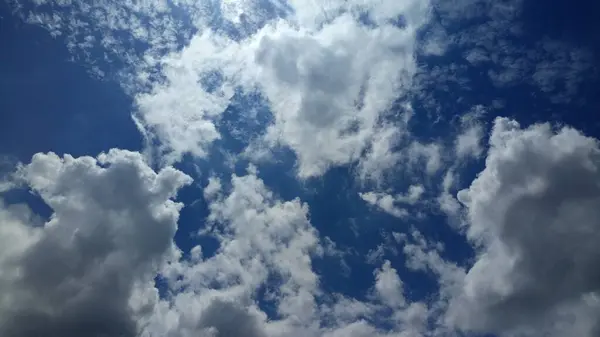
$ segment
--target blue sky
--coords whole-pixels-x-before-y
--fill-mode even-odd
[[[600,200],[599,92],[600,26],[594,15],[600,8],[594,1],[568,2],[461,0],[342,1],[256,0],[100,2],[9,0],[0,5],[0,269],[9,271],[0,277],[0,312],[0,335],[12,337],[49,336],[231,337],[318,336],[597,336],[600,313],[600,285],[594,271],[599,262],[600,216],[596,206]]]

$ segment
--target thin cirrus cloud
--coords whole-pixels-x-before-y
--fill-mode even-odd
[[[599,292],[595,267],[600,256],[597,250],[600,154],[598,140],[572,128],[539,124],[523,127],[513,119],[493,116],[510,97],[477,96],[479,87],[496,92],[523,84],[552,104],[566,104],[576,98],[594,69],[592,52],[546,36],[522,48],[511,39],[522,36],[523,1],[517,0],[496,4],[490,1],[323,1],[193,1],[100,2],[40,1],[11,1],[15,15],[63,40],[76,61],[86,65],[92,75],[117,83],[134,100],[132,116],[147,144],[138,152],[114,149],[98,155],[76,157],[41,152],[2,178],[1,192],[28,189],[50,207],[52,215],[46,220],[27,207],[3,201],[0,208],[0,268],[7,271],[0,276],[0,335],[9,337],[60,336],[191,337],[358,336],[459,336],[490,333],[500,336],[594,336],[598,334]],[[305,190],[292,197],[268,183],[272,171],[261,172],[282,148],[293,153],[294,177],[310,188],[340,167],[358,182],[349,193],[366,204],[365,214],[392,214],[381,228],[383,241],[365,257],[369,270],[347,265],[354,248],[334,241],[331,219],[318,218]],[[234,106],[236,120],[253,120],[256,116],[239,102],[250,94],[271,116],[258,132],[240,130],[245,148],[231,155],[231,172],[185,172],[185,158],[207,163],[216,152],[229,151],[222,132]],[[174,240],[183,204],[176,201],[178,191],[195,182],[208,213],[194,237],[210,236],[219,243],[213,252],[200,244],[184,253]],[[335,290],[318,264],[326,256],[337,258],[351,281],[367,273],[368,286],[353,294]],[[474,253],[471,260],[457,261],[442,234],[430,236],[432,225],[449,227]],[[411,291],[420,277],[433,279],[435,286],[423,299]],[[378,227],[366,217],[357,226]],[[460,60],[438,61],[460,55]],[[157,276],[166,283],[157,287]]]

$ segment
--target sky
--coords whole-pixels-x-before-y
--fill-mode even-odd
[[[600,100],[600,5],[594,1],[482,0],[107,0],[1,0],[0,5],[0,336],[12,337],[505,337],[600,336],[600,248],[600,119],[596,118]]]

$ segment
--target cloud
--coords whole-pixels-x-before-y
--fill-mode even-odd
[[[426,324],[430,314],[428,306],[424,303],[407,301],[404,296],[404,283],[388,260],[374,271],[369,299],[364,301],[340,294],[324,292],[320,282],[322,275],[317,274],[312,265],[314,259],[319,257],[331,243],[327,238],[321,239],[308,218],[309,207],[298,199],[283,201],[267,188],[258,176],[258,170],[250,165],[245,176],[232,175],[230,187],[223,188],[220,194],[207,193],[211,212],[209,218],[214,229],[201,235],[212,235],[219,240],[219,247],[213,256],[203,257],[200,253],[193,259],[173,262],[161,272],[170,285],[169,295],[154,306],[152,314],[144,317],[141,336],[167,335],[176,337],[201,336],[251,336],[256,337],[299,336],[363,336],[367,331],[375,336],[420,336],[428,330]],[[258,303],[266,304],[277,313],[267,315]],[[377,322],[386,322],[390,327],[383,331]],[[215,184],[214,180],[207,185],[207,191],[212,191]]]
[[[435,143],[425,144],[415,141],[414,140],[408,149],[408,157],[409,163],[412,167],[421,162],[424,162],[425,166],[425,172],[430,175],[434,174],[441,168],[442,164],[442,156],[441,152],[442,148],[440,145]]]
[[[600,215],[596,206],[600,200],[600,150],[598,141],[566,126],[554,131],[549,124],[539,124],[523,129],[515,121],[497,117],[491,134],[485,168],[467,189],[458,193],[459,200],[466,205],[468,222],[467,233],[469,238],[480,250],[477,260],[466,276],[460,293],[451,304],[448,318],[462,329],[485,332],[520,332],[530,336],[545,333],[556,337],[575,332],[580,336],[594,336],[599,313],[598,292],[599,286],[596,268],[600,258],[596,243],[600,234]]]
[[[357,173],[363,182],[372,181],[379,183],[383,182],[385,177],[391,173],[405,155],[400,151],[395,150],[403,144],[409,135],[404,131],[408,129],[405,121],[403,123],[394,127],[390,126],[379,129],[375,132],[371,141],[368,147],[363,155],[360,159],[357,166]],[[405,116],[405,120],[410,118],[411,111],[408,109],[404,112]]]
[[[135,99],[136,109],[134,116],[140,130],[145,135],[150,153],[166,164],[177,162],[187,153],[200,158],[207,157],[214,142],[221,138],[218,126],[223,113],[236,98],[235,93],[259,92],[271,110],[274,123],[267,128],[262,144],[268,147],[287,147],[294,151],[298,160],[298,175],[302,178],[320,176],[331,167],[357,162],[365,151],[383,151],[384,155],[370,155],[363,161],[365,169],[377,167],[370,175],[377,177],[395,165],[393,151],[378,135],[383,132],[394,139],[402,126],[384,122],[396,100],[407,95],[416,69],[416,32],[429,20],[429,2],[416,0],[364,2],[334,0],[320,6],[310,5],[303,1],[244,1],[238,2],[224,1],[202,4],[186,1],[133,4],[105,0],[93,5],[65,2],[47,1],[52,11],[43,5],[19,7],[30,22],[41,25],[56,35],[64,35],[74,55],[82,55],[97,73],[106,73],[111,69],[91,57],[99,50],[107,53],[108,63],[119,63],[124,67],[118,80]],[[243,114],[236,118],[252,118]]]
[[[364,193],[359,193],[359,196],[365,201],[371,205],[377,206],[383,210],[387,213],[396,217],[401,218],[408,216],[408,212],[406,209],[400,208],[394,205],[396,201],[394,197],[391,195],[385,193],[369,192]]]
[[[402,336],[443,335],[457,330],[502,333],[542,331],[554,334],[595,335],[599,310],[595,252],[598,192],[598,143],[571,129],[554,130],[545,124],[524,129],[509,119],[496,119],[485,168],[468,189],[455,196],[464,165],[483,156],[484,125],[477,116],[461,118],[459,130],[448,139],[421,142],[411,128],[416,109],[439,116],[448,102],[459,114],[474,87],[467,75],[475,68],[500,88],[528,83],[558,102],[568,102],[594,67],[588,52],[548,39],[524,48],[510,40],[520,34],[521,0],[498,4],[485,0],[443,2],[410,0],[356,1],[332,0],[316,5],[306,1],[153,1],[140,3],[103,0],[92,5],[68,1],[39,1],[18,11],[27,22],[42,26],[54,36],[63,38],[75,58],[82,58],[97,76],[114,76],[134,100],[134,120],[145,137],[148,154],[166,168],[156,174],[140,154],[117,150],[92,158],[39,154],[19,172],[22,182],[38,193],[54,212],[47,223],[25,207],[1,204],[0,212],[0,268],[12,271],[0,276],[0,333],[10,337],[85,333],[149,337],[226,336]],[[368,300],[326,292],[313,261],[333,252],[336,246],[313,226],[308,204],[300,199],[283,200],[267,187],[253,165],[243,175],[209,179],[203,194],[209,208],[208,227],[199,234],[219,241],[215,253],[196,245],[185,259],[172,242],[181,205],[169,200],[191,179],[169,166],[188,155],[201,160],[223,151],[224,130],[238,135],[248,147],[241,151],[250,161],[277,153],[281,147],[294,153],[298,178],[319,177],[335,166],[350,166],[364,185],[377,184],[371,191],[358,194],[368,203],[398,218],[408,218],[416,207],[434,202],[465,231],[478,252],[473,265],[464,269],[443,258],[444,249],[416,231],[402,237],[408,269],[433,274],[441,290],[430,302],[411,302],[404,292],[408,285],[388,260],[374,271]],[[243,133],[233,127],[257,116],[239,102],[249,98],[273,117],[251,124],[262,130]],[[368,254],[370,264],[397,249],[387,241]],[[400,177],[407,177],[405,193],[381,186]],[[152,280],[158,274],[166,281],[166,295],[160,298]],[[0,192],[14,187],[12,180],[0,186]],[[413,109],[414,99],[423,99],[423,106]],[[430,192],[433,183],[440,186],[435,195]]]
[[[375,288],[376,293],[382,302],[393,308],[398,308],[404,306],[406,302],[403,293],[403,284],[397,273],[396,269],[392,268],[390,262],[386,260],[381,269],[375,272],[376,279]]]
[[[387,213],[396,217],[401,218],[407,217],[409,214],[409,210],[397,206],[397,204],[414,205],[418,202],[425,191],[424,187],[421,185],[410,185],[406,194],[391,195],[381,192],[371,192],[359,193],[359,196],[365,201],[371,205],[376,206]]]
[[[532,81],[541,91],[552,95],[551,100],[556,103],[567,103],[572,100],[576,96],[581,85],[592,76],[597,73],[594,63],[592,53],[584,48],[574,48],[564,43],[547,39],[540,42],[540,49],[548,55],[538,62],[532,70]]]
[[[103,336],[108,335],[135,336],[137,332],[137,316],[143,314],[145,308],[133,304],[135,289],[153,282],[154,275],[164,261],[176,255],[172,239],[177,227],[178,214],[182,205],[171,201],[179,188],[191,181],[188,176],[172,168],[166,168],[157,173],[148,167],[140,154],[121,150],[112,150],[95,158],[87,157],[74,158],[68,155],[60,157],[52,153],[35,155],[30,163],[18,171],[20,180],[38,194],[53,211],[51,218],[45,222],[33,215],[26,206],[4,205],[0,211],[1,229],[0,268],[6,271],[0,277],[0,335],[12,337],[21,337],[45,335],[78,336]]]
[[[190,154],[198,158],[206,158],[213,142],[222,138],[216,124],[229,105],[234,94],[234,84],[230,83],[228,74],[223,74],[224,68],[236,61],[234,57],[239,51],[236,42],[208,31],[193,37],[188,45],[181,52],[173,54],[161,60],[164,80],[152,82],[151,91],[137,93],[135,97],[136,111],[134,115],[138,127],[146,137],[149,149],[153,149],[158,142],[158,156],[165,164],[180,161],[184,154]]]
[[[313,270],[311,256],[316,255],[322,250],[317,232],[310,223],[308,217],[308,206],[297,199],[286,201],[279,200],[257,176],[257,169],[251,166],[245,176],[231,176],[231,188],[220,193],[213,193],[218,180],[212,179],[204,190],[211,212],[208,220],[212,225],[212,231],[203,233],[219,240],[219,249],[210,257],[174,263],[162,272],[169,281],[173,292],[168,308],[169,314],[179,318],[173,326],[160,322],[165,320],[165,312],[157,312],[148,325],[147,334],[172,334],[176,336],[188,336],[208,327],[213,327],[218,336],[257,336],[276,335],[277,330],[291,324],[309,328],[314,320],[317,308],[315,298],[320,291],[318,277]],[[281,320],[269,326],[265,321],[265,314],[254,306],[254,301],[263,300],[272,304]],[[229,311],[230,318],[220,316]]]
[[[222,245],[223,256],[242,262],[250,256],[258,256],[269,273],[275,273],[281,282],[276,290],[278,312],[284,316],[293,315],[299,319],[307,319],[312,315],[314,296],[318,288],[318,278],[312,269],[310,255],[315,253],[319,245],[318,234],[308,220],[308,206],[297,199],[285,202],[274,199],[273,195],[255,175],[251,169],[246,177],[232,177],[233,190],[226,199],[218,200],[210,204],[211,212],[210,219],[224,225]],[[259,284],[267,280],[255,279]],[[248,278],[257,276],[248,274]]]
[[[134,119],[147,140],[148,152],[165,164],[179,161],[186,153],[203,159],[210,155],[214,142],[221,140],[222,114],[244,94],[257,93],[271,111],[274,124],[259,126],[266,129],[247,151],[261,158],[274,147],[286,147],[296,153],[298,174],[301,178],[320,176],[331,167],[359,162],[358,173],[362,179],[380,182],[400,165],[402,158],[428,157],[427,171],[434,174],[440,167],[434,144],[411,144],[406,122],[412,102],[410,96],[424,98],[424,108],[438,114],[444,107],[432,91],[452,92],[460,102],[473,90],[468,74],[475,67],[485,66],[491,81],[501,87],[525,83],[536,87],[554,102],[568,102],[578,91],[583,82],[595,73],[589,50],[571,48],[561,41],[546,39],[527,46],[515,45],[512,38],[522,36],[522,0],[499,4],[485,0],[444,2],[436,1],[330,1],[315,7],[303,1],[224,1],[204,2],[188,1],[135,3],[104,0],[91,5],[69,1],[16,1],[15,11],[29,22],[43,26],[53,35],[64,37],[74,56],[81,57],[95,73],[113,74],[135,101]],[[479,155],[476,141],[480,134],[479,128],[473,127],[457,140],[456,149],[460,156]],[[458,48],[469,62],[437,62],[416,66],[420,56],[441,55]],[[391,116],[401,103],[404,117]],[[236,118],[253,119],[250,113],[240,112]],[[398,149],[410,147],[410,154],[401,154]],[[105,53],[105,62],[94,58]],[[428,15],[433,7],[436,17]]]
[[[465,279],[465,270],[454,262],[442,257],[445,249],[443,243],[430,240],[417,230],[413,229],[409,234],[394,234],[395,241],[403,245],[403,251],[406,258],[406,267],[415,272],[424,272],[429,275],[433,275],[438,287],[438,291],[430,295],[427,306],[423,305],[418,302],[412,303],[414,317],[419,319],[416,321],[428,322],[428,335],[435,336],[448,336],[461,335],[462,331],[458,328],[448,323],[446,319],[448,308],[450,303],[460,291]]]
[[[445,213],[448,217],[456,217],[460,215],[461,207],[460,203],[452,192],[456,187],[457,179],[457,175],[453,169],[449,169],[445,174],[441,186],[441,192],[437,198],[437,203],[441,211]]]
[[[468,157],[478,158],[482,153],[483,150],[480,143],[483,137],[483,127],[480,125],[475,125],[468,127],[460,134],[458,136],[455,142],[455,149],[457,157],[461,158]]]
[[[587,35],[584,30],[572,36],[568,31],[578,26],[572,22],[561,27],[554,25],[541,25],[539,14],[552,16],[565,11],[556,9],[569,5],[557,4],[543,8],[536,4],[521,0],[499,2],[486,0],[463,0],[459,1],[431,1],[436,14],[422,30],[422,37],[419,41],[419,69],[415,77],[413,91],[418,103],[414,105],[419,114],[430,114],[431,121],[447,120],[458,114],[462,114],[464,109],[476,104],[489,105],[492,100],[505,99],[512,113],[523,104],[512,107],[515,89],[526,88],[528,95],[522,97],[530,104],[536,105],[561,104],[585,104],[588,86],[592,86],[598,70],[594,63],[595,51],[593,43],[581,43],[581,36]],[[444,57],[432,57],[426,48],[431,38],[439,33],[440,25],[447,38],[445,48],[437,49]]]
[[[483,149],[481,144],[484,136],[484,125],[482,122],[483,117],[487,112],[484,106],[478,105],[473,107],[470,111],[460,116],[460,132],[456,138],[455,142],[455,154],[458,161],[471,158],[473,159],[477,159],[481,156]]]
[[[221,191],[222,189],[222,185],[220,179],[216,177],[209,177],[208,181],[208,185],[204,188],[204,198],[207,200],[212,200],[216,198]]]
[[[54,37],[63,39],[74,60],[83,61],[93,75],[112,79],[118,78],[126,90],[131,93],[145,87],[149,81],[157,78],[157,59],[180,48],[181,42],[188,39],[192,29],[184,26],[182,20],[175,20],[177,8],[166,1],[150,1],[139,3],[103,0],[91,4],[68,0],[38,0],[34,1],[14,0],[11,4],[15,14],[20,16],[26,22],[43,27]],[[99,51],[103,57],[97,59]]]
[[[347,164],[356,161],[378,132],[389,132],[378,127],[378,120],[387,112],[393,102],[409,84],[416,65],[413,57],[415,33],[426,14],[420,2],[404,1],[397,5],[405,15],[415,15],[406,20],[417,23],[402,28],[389,24],[381,24],[371,28],[362,24],[350,13],[339,15],[323,25],[322,29],[314,31],[304,27],[297,29],[281,22],[266,32],[259,42],[255,55],[258,68],[256,79],[269,102],[275,121],[267,131],[266,138],[269,143],[289,146],[298,156],[298,173],[301,178],[322,175],[329,167]],[[375,5],[373,10],[380,9]]]
[[[261,325],[260,317],[256,317],[247,311],[243,310],[234,303],[214,300],[203,313],[199,322],[199,327],[207,327],[212,336],[217,337],[233,337],[237,336],[260,337],[266,337],[267,335]]]

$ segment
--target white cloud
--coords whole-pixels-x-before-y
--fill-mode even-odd
[[[405,195],[397,196],[397,200],[401,202],[404,202],[412,205],[416,203],[420,200],[422,196],[425,191],[424,186],[419,184],[417,185],[413,185],[409,186],[408,192]]]
[[[128,3],[104,0],[94,6],[75,3],[56,4],[70,10],[48,14],[42,6],[34,6],[30,14],[31,19],[57,35],[66,34],[68,44],[76,55],[83,55],[98,73],[105,72],[91,57],[91,50],[99,45],[113,58],[127,65],[120,78],[124,88],[135,97],[137,110],[134,116],[151,149],[167,164],[180,160],[185,153],[206,158],[213,142],[221,137],[217,127],[220,117],[232,100],[236,88],[251,92],[257,89],[268,102],[275,122],[267,129],[264,145],[290,147],[298,156],[298,175],[303,178],[321,175],[331,167],[356,162],[368,149],[372,153],[363,161],[368,176],[378,177],[397,163],[392,145],[378,135],[384,133],[393,138],[402,133],[403,125],[381,125],[395,101],[407,95],[416,69],[415,53],[417,32],[429,19],[429,1],[408,0],[396,1],[329,1],[318,6],[302,1],[219,1],[200,4],[191,1]],[[201,82],[215,73],[220,79],[214,88],[209,88]],[[124,33],[145,48],[134,48],[118,37]],[[192,26],[183,25],[188,18]],[[101,31],[103,38],[95,37]],[[251,118],[243,114],[238,118]]]
[[[170,279],[174,290],[185,286],[186,291],[173,293],[172,311],[180,323],[173,326],[155,325],[149,333],[174,334],[178,336],[188,328],[193,333],[197,327],[188,327],[185,322],[194,322],[206,320],[206,315],[211,312],[214,301],[224,301],[241,313],[254,310],[258,326],[255,336],[262,336],[270,329],[278,330],[278,324],[290,324],[309,327],[314,320],[316,307],[315,296],[319,293],[318,276],[312,271],[311,256],[322,250],[317,233],[308,220],[308,206],[297,199],[285,202],[277,199],[258,177],[256,168],[250,167],[246,176],[232,176],[230,191],[224,195],[214,193],[216,180],[212,180],[205,190],[211,212],[209,220],[213,225],[213,235],[219,240],[220,246],[213,257],[189,262],[183,261],[167,269],[164,274]],[[272,300],[283,321],[267,327],[262,313],[251,305],[257,299],[260,287],[266,287],[267,293],[265,300]],[[226,320],[221,323],[210,321],[205,325],[211,325],[221,332],[217,335],[240,336],[247,332],[237,327],[230,327]],[[163,319],[164,313],[156,312],[157,320]]]
[[[145,307],[134,296],[139,288],[153,283],[153,277],[165,259],[177,256],[172,242],[181,205],[170,200],[180,187],[191,182],[189,177],[171,167],[156,173],[146,165],[139,154],[121,150],[112,150],[95,158],[87,157],[74,158],[68,155],[61,158],[52,153],[35,155],[30,163],[18,171],[19,178],[39,195],[54,212],[46,223],[32,214],[26,206],[5,206],[0,210],[1,226],[0,268],[5,271],[0,276],[0,335],[20,337],[46,335],[77,336],[84,334],[91,336],[113,335],[134,336],[137,330],[137,317],[144,314]],[[156,300],[158,294],[154,291],[149,293],[146,301]]]
[[[391,134],[390,130],[380,129],[379,120],[391,107],[393,101],[406,92],[416,68],[414,54],[415,32],[426,17],[426,3],[411,1],[400,1],[394,9],[411,16],[407,20],[416,24],[402,28],[389,24],[381,24],[375,27],[369,27],[361,23],[350,13],[334,16],[318,30],[301,26],[297,28],[282,21],[265,30],[259,42],[255,55],[258,68],[255,72],[256,80],[269,102],[276,122],[267,129],[266,139],[269,144],[289,146],[298,156],[298,173],[301,178],[321,175],[331,166],[343,165],[356,161],[372,142],[376,142],[376,133]],[[372,10],[380,16],[380,7],[374,4]]]
[[[208,181],[208,185],[205,187],[204,192],[204,198],[208,200],[212,200],[216,198],[221,191],[222,189],[222,185],[220,179],[216,177],[210,177]]]
[[[480,143],[483,136],[483,127],[480,125],[476,125],[469,127],[462,133],[458,136],[455,143],[455,147],[456,155],[461,158],[468,157],[478,158],[482,153],[483,150]]]
[[[409,107],[406,107],[404,113],[404,122],[395,126],[385,126],[375,131],[372,139],[366,151],[360,159],[358,165],[358,176],[364,181],[374,181],[378,183],[382,183],[386,174],[390,174],[398,165],[405,154],[396,149],[404,144],[410,136],[407,132],[407,123],[412,113]]]
[[[159,153],[167,163],[179,161],[184,154],[190,154],[201,158],[207,156],[212,143],[221,137],[216,125],[221,115],[229,105],[234,92],[233,84],[225,68],[235,62],[234,56],[238,53],[237,44],[226,37],[218,36],[210,31],[193,37],[188,45],[180,52],[161,59],[165,80],[153,83],[152,91],[136,94],[135,101],[138,109],[135,115],[138,126],[150,142],[154,139],[159,140]],[[203,85],[203,81],[209,82]]]
[[[413,230],[410,234],[410,240],[408,240],[408,236],[400,237],[401,241],[405,242],[403,250],[407,258],[406,264],[409,269],[425,271],[429,270],[437,276],[437,280],[440,285],[440,296],[442,300],[448,300],[456,291],[456,287],[460,285],[464,279],[464,270],[451,261],[446,261],[440,254],[444,249],[444,245],[439,242],[431,242],[424,237],[419,231]]]
[[[366,331],[375,336],[421,336],[426,330],[426,324],[430,313],[426,304],[418,302],[410,303],[405,300],[403,282],[388,261],[375,271],[370,301],[362,301],[341,295],[324,293],[320,286],[319,277],[312,268],[312,259],[322,253],[327,240],[321,240],[308,219],[308,206],[299,200],[283,201],[277,198],[257,176],[257,170],[251,166],[245,176],[232,175],[231,188],[220,195],[208,193],[211,212],[209,219],[213,225],[213,234],[221,244],[214,256],[173,263],[163,271],[172,288],[169,299],[161,300],[144,322],[142,336],[164,335],[181,337],[196,336],[308,336],[362,336]],[[255,304],[257,300],[271,301],[280,317],[268,318]],[[389,321],[391,328],[385,332],[371,322],[376,319]],[[266,289],[266,295],[260,297],[260,289]]]
[[[515,121],[497,117],[490,139],[490,148],[484,169],[467,189],[459,192],[459,198],[468,208],[468,237],[481,249],[477,259],[467,274],[461,292],[452,302],[448,316],[451,322],[464,329],[489,332],[519,332],[529,335],[547,334],[555,337],[575,333],[580,336],[595,336],[599,310],[597,298],[599,287],[595,270],[600,258],[596,245],[600,232],[599,214],[597,205],[600,200],[600,148],[597,140],[586,137],[577,131],[566,127],[555,131],[547,124],[535,125],[523,130]]]
[[[385,193],[377,192],[366,192],[364,193],[359,193],[359,196],[365,201],[371,205],[378,207],[387,213],[399,218],[407,217],[409,214],[407,210],[399,207],[395,205],[396,201],[394,196]]]
[[[409,164],[413,167],[420,163],[420,162],[424,162],[425,166],[425,172],[430,175],[434,174],[441,168],[442,164],[442,157],[441,153],[442,148],[439,144],[433,143],[428,144],[424,144],[414,141],[410,146],[408,150],[408,156]]]
[[[431,325],[428,330],[430,335],[435,336],[459,335],[462,333],[451,325],[447,324],[446,318],[449,302],[459,293],[465,278],[465,271],[455,263],[444,259],[441,254],[444,250],[443,244],[439,242],[433,242],[426,239],[418,230],[414,230],[408,235],[395,235],[396,241],[403,244],[403,251],[406,257],[406,265],[409,270],[425,272],[430,273],[434,275],[439,287],[438,292],[429,297],[430,302],[429,306],[424,307],[417,302],[412,304],[417,321],[427,321]]]
[[[399,218],[407,217],[410,212],[406,209],[398,206],[398,204],[403,204],[408,206],[417,204],[420,200],[425,190],[422,185],[411,185],[405,194],[392,195],[382,192],[369,192],[359,193],[359,196],[370,205],[375,206],[392,215]]]
[[[488,56],[486,51],[477,47],[466,52],[465,59],[469,62],[474,65],[477,65],[481,63],[490,61],[489,56]]]
[[[434,3],[441,22],[445,23],[445,27],[458,27],[448,32],[450,39],[456,43],[451,46],[460,51],[472,66],[469,71],[476,67],[487,73],[491,83],[499,87],[513,87],[517,85],[529,85],[534,92],[540,92],[545,99],[555,103],[568,103],[577,95],[583,83],[597,74],[593,62],[591,49],[580,46],[575,47],[566,38],[553,38],[545,37],[537,41],[525,37],[524,28],[532,19],[526,12],[543,10],[537,4],[529,6],[522,0],[513,0],[501,2],[485,0],[466,1],[438,1]],[[554,3],[549,11],[555,11]],[[464,73],[463,77],[471,77]],[[476,19],[477,23],[472,22]]]
[[[466,113],[460,116],[460,123],[458,127],[458,133],[454,141],[454,156],[452,157],[453,163],[446,171],[440,184],[440,192],[435,202],[442,212],[447,215],[447,219],[455,228],[461,220],[461,206],[456,197],[456,193],[460,186],[460,181],[462,168],[471,160],[476,160],[480,159],[484,149],[482,144],[484,135],[484,124],[482,120],[484,116],[487,112],[486,108],[480,105],[476,105]]]
[[[226,224],[224,235],[233,234],[231,246],[222,241],[222,252],[233,254],[233,259],[244,260],[248,256],[258,256],[269,269],[271,273],[277,273],[282,280],[278,290],[278,312],[285,317],[292,315],[301,321],[311,318],[314,304],[314,296],[318,288],[318,278],[312,270],[310,255],[317,250],[319,243],[317,233],[308,220],[308,207],[297,199],[286,202],[277,201],[273,195],[251,171],[249,176],[232,178],[233,191],[227,198],[211,203],[211,220]]]
[[[404,296],[404,283],[389,261],[375,271],[370,300],[364,302],[337,294],[324,294],[312,258],[336,248],[321,237],[310,221],[308,205],[297,199],[282,201],[265,186],[254,167],[245,176],[231,176],[231,187],[213,176],[203,192],[210,208],[210,230],[199,234],[215,236],[220,245],[213,256],[194,246],[188,260],[180,260],[172,241],[180,205],[169,200],[190,178],[170,167],[155,174],[137,153],[116,150],[97,158],[39,155],[19,172],[23,181],[42,196],[55,215],[46,223],[22,205],[0,207],[0,268],[13,271],[0,276],[0,334],[19,337],[46,334],[79,334],[84,326],[94,332],[147,336],[424,336],[429,318],[440,318],[435,329],[454,328],[494,333],[542,331],[554,334],[594,335],[599,303],[595,272],[598,211],[598,143],[568,128],[555,133],[546,125],[523,130],[514,122],[500,118],[495,123],[485,170],[460,197],[466,208],[466,215],[454,196],[462,161],[482,156],[483,125],[476,120],[464,121],[450,151],[455,166],[444,168],[445,150],[441,144],[415,142],[408,127],[413,112],[408,99],[420,85],[442,82],[464,85],[463,65],[436,67],[415,87],[413,76],[417,73],[416,52],[440,56],[458,42],[471,65],[493,64],[488,76],[499,86],[527,82],[563,102],[576,92],[591,65],[585,50],[567,51],[562,44],[544,40],[530,50],[520,50],[503,38],[517,32],[509,28],[520,9],[518,0],[507,6],[488,6],[487,1],[434,2],[442,20],[482,19],[487,23],[456,35],[435,26],[419,47],[416,33],[429,22],[429,1],[408,0],[307,2],[303,1],[178,1],[122,2],[104,0],[93,4],[65,1],[37,1],[33,11],[22,14],[28,22],[43,26],[54,36],[65,38],[70,52],[88,61],[93,72],[100,76],[109,68],[96,65],[91,52],[100,46],[108,61],[126,64],[117,76],[135,102],[135,122],[164,165],[178,161],[186,154],[205,159],[212,152],[224,114],[239,93],[255,92],[268,104],[273,120],[244,153],[253,159],[282,146],[296,153],[299,178],[321,176],[331,167],[356,163],[361,182],[381,182],[403,169],[412,173],[422,166],[428,180],[445,170],[437,205],[451,217],[466,216],[468,236],[479,250],[474,266],[466,271],[441,257],[442,246],[430,243],[416,231],[404,246],[409,269],[433,272],[440,285],[439,300],[429,306],[420,302],[410,303]],[[424,183],[410,186],[406,193],[378,192],[359,193],[365,201],[394,216],[405,217],[426,198]],[[152,279],[167,258],[171,263],[160,270],[169,283],[169,296],[159,300]],[[262,295],[277,311],[277,318],[268,317],[256,303]],[[369,257],[378,260],[388,248],[381,244]],[[373,322],[378,319],[390,324],[385,332]],[[255,118],[241,108],[236,118]],[[43,8],[60,9],[47,14]]]
[[[481,120],[487,112],[483,106],[479,105],[473,107],[470,111],[464,114],[460,118],[460,132],[455,141],[455,153],[458,161],[470,158],[477,159],[481,156],[483,149],[481,144],[484,133],[484,126]]]
[[[456,173],[451,169],[445,173],[441,186],[442,190],[440,194],[437,199],[438,205],[443,212],[447,215],[451,217],[456,217],[460,213],[461,205],[453,194],[456,187]]]
[[[432,25],[427,31],[423,39],[421,47],[421,51],[424,55],[428,55],[441,56],[445,54],[446,50],[451,43],[451,41],[444,30],[441,25]]]
[[[376,275],[375,290],[377,295],[382,302],[393,308],[399,308],[405,305],[406,302],[403,293],[403,284],[397,273],[396,269],[392,268],[390,261],[386,260],[380,270],[376,270],[375,277]]]
[[[181,42],[188,39],[191,28],[183,26],[181,20],[175,20],[176,15],[173,11],[173,4],[162,0],[141,2],[102,0],[91,3],[63,0],[34,1],[16,0],[12,1],[15,14],[20,15],[24,21],[44,27],[52,36],[62,38],[74,59],[84,61],[88,66],[92,74],[100,77],[119,78],[127,91],[133,92],[148,84],[147,80],[156,76],[156,63],[157,59],[172,51],[177,50]],[[119,64],[123,67],[115,72],[113,64]],[[97,59],[98,51],[102,51],[101,59]]]

